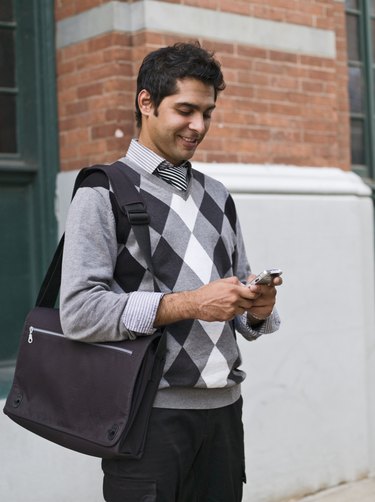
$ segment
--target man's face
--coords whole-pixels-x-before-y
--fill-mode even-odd
[[[139,106],[142,113],[142,125],[139,137],[139,142],[176,166],[182,161],[190,159],[194,154],[197,147],[208,131],[210,124],[212,111],[215,107],[215,98],[213,86],[207,85],[197,79],[187,78],[177,81],[177,92],[164,98],[156,110],[150,99],[149,93],[145,90],[140,92],[138,98]]]

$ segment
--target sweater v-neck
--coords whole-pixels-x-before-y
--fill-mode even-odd
[[[149,172],[142,168],[142,166],[125,156],[120,161],[134,170],[143,177],[147,179],[152,183],[158,186],[162,190],[169,194],[173,194],[178,196],[182,199],[186,201],[190,196],[193,178],[193,170],[189,167],[189,173],[186,190],[181,190],[170,184],[154,174]]]

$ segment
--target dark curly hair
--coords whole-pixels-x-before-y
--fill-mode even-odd
[[[138,127],[141,127],[142,117],[138,104],[138,95],[144,89],[148,91],[156,111],[163,99],[168,96],[176,93],[177,89],[177,81],[186,78],[194,78],[214,87],[215,101],[220,91],[224,90],[225,84],[220,63],[214,58],[214,54],[202,48],[198,41],[194,43],[177,43],[172,46],[163,47],[148,54],[144,59],[139,70],[137,81],[137,90],[135,104],[136,109],[135,114]]]

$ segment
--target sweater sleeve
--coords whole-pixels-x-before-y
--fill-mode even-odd
[[[149,326],[145,334],[154,332],[152,327],[157,308],[161,298],[160,293],[150,293],[143,300],[147,319],[139,315],[132,314],[133,309],[140,303],[136,301],[137,292],[127,294],[117,285],[113,278],[117,257],[118,248],[116,234],[116,227],[108,190],[100,187],[94,188],[85,187],[78,190],[70,206],[66,225],[60,297],[60,314],[63,331],[66,336],[73,339],[90,342],[117,341],[135,337],[145,326]],[[127,317],[132,319],[130,327],[125,324]],[[132,302],[128,299],[133,296]]]

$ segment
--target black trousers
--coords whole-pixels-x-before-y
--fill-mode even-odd
[[[245,481],[244,448],[242,418],[242,397],[236,403],[222,408],[207,410],[191,410],[153,409],[150,422],[145,453],[140,460],[126,459],[103,460],[104,482],[103,487],[104,497],[107,502],[240,502],[242,498],[242,485]]]

